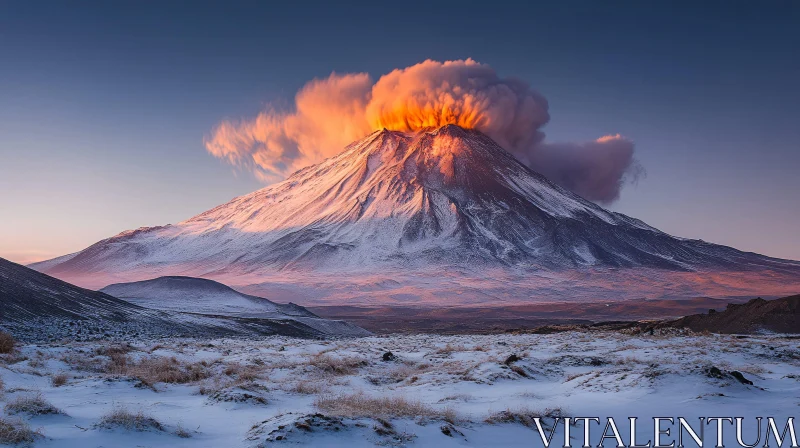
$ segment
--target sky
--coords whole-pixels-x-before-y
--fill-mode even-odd
[[[542,129],[548,141],[583,141],[618,133],[635,142],[635,156],[647,172],[635,185],[627,185],[610,208],[637,218],[673,235],[704,240],[781,258],[800,259],[800,175],[800,62],[796,49],[800,39],[800,3],[792,1],[750,2],[641,2],[637,1],[493,2],[406,2],[383,5],[379,2],[62,2],[0,1],[0,257],[27,263],[73,252],[127,229],[178,222],[265,185],[250,174],[209,155],[203,143],[222,120],[249,118],[274,105],[291,107],[295,93],[310,80],[336,73],[368,72],[373,78],[430,59],[441,61],[471,58],[492,67],[500,76],[520,78],[548,99],[550,120]]]

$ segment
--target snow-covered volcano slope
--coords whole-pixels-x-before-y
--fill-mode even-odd
[[[644,268],[664,271],[747,270],[772,269],[800,276],[800,263],[774,259],[700,241],[672,237],[635,219],[605,209],[555,185],[529,169],[482,133],[450,125],[438,129],[411,134],[383,130],[350,145],[344,152],[317,165],[300,170],[282,182],[241,197],[178,224],[128,231],[97,243],[73,255],[31,266],[39,270],[89,286],[166,275],[184,275],[225,278],[228,284],[245,284],[234,279],[247,277],[247,283],[255,283],[278,272],[376,273],[420,269],[428,271],[439,266],[510,268],[539,272],[561,272],[589,268]]]
[[[184,312],[164,311],[142,307],[100,292],[84,289],[0,258],[0,328],[10,331],[17,338],[28,341],[58,340],[63,338],[96,339],[177,336],[197,337],[210,335],[229,336],[287,335],[300,337],[355,336],[370,334],[361,328],[342,322],[318,318],[301,307],[287,305],[286,309],[295,309],[298,316],[277,313],[269,318],[254,316],[246,318],[209,313],[192,313],[189,308]]]
[[[302,307],[294,304],[278,304],[263,298],[240,293],[225,285],[211,280],[189,277],[172,276],[137,282],[112,284],[99,291],[129,302],[150,309],[221,316],[290,320],[298,321],[325,334],[344,336],[363,336],[371,334],[361,328],[343,321],[323,319]]]

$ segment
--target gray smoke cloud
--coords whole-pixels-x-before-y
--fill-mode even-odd
[[[591,142],[575,143],[541,143],[532,148],[526,148],[517,156],[523,158],[524,163],[553,182],[588,199],[599,203],[608,204],[618,200],[623,186],[628,183],[634,183],[645,174],[644,168],[634,157],[634,142],[618,134],[601,137]]]

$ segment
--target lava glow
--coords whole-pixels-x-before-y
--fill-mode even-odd
[[[488,120],[479,110],[466,105],[462,109],[462,105],[448,104],[435,107],[428,104],[423,105],[417,104],[400,104],[394,108],[382,111],[374,119],[372,124],[374,128],[378,129],[382,128],[399,131],[416,131],[428,128],[437,128],[445,125],[452,124],[469,129],[479,128]]]
[[[549,120],[547,101],[521,81],[500,78],[490,66],[468,59],[463,61],[448,61],[442,63],[430,60],[404,69],[398,69],[381,77],[372,88],[371,97],[366,109],[366,116],[373,129],[387,129],[401,131],[415,131],[452,124],[465,128],[476,129],[492,136],[506,148],[541,140],[541,135],[537,130]]]

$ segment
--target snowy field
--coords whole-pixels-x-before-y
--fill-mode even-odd
[[[0,359],[2,435],[10,432],[41,447],[163,447],[348,446],[542,446],[532,416],[546,416],[545,423],[558,416],[616,418],[628,441],[628,417],[684,417],[745,416],[745,439],[756,440],[756,416],[775,417],[781,426],[800,409],[800,339],[776,335],[743,337],[713,335],[586,333],[541,335],[436,336],[432,335],[374,337],[325,341],[272,337],[259,340],[159,340],[125,345],[104,343],[71,343],[63,345],[26,345]],[[652,439],[653,425],[645,422],[636,432],[640,442]],[[583,445],[580,423],[572,430],[574,447]],[[604,427],[592,426],[592,445],[596,447]],[[732,432],[726,430],[732,446],[737,446]],[[39,434],[24,434],[26,426]],[[557,435],[555,446],[564,445]]]

